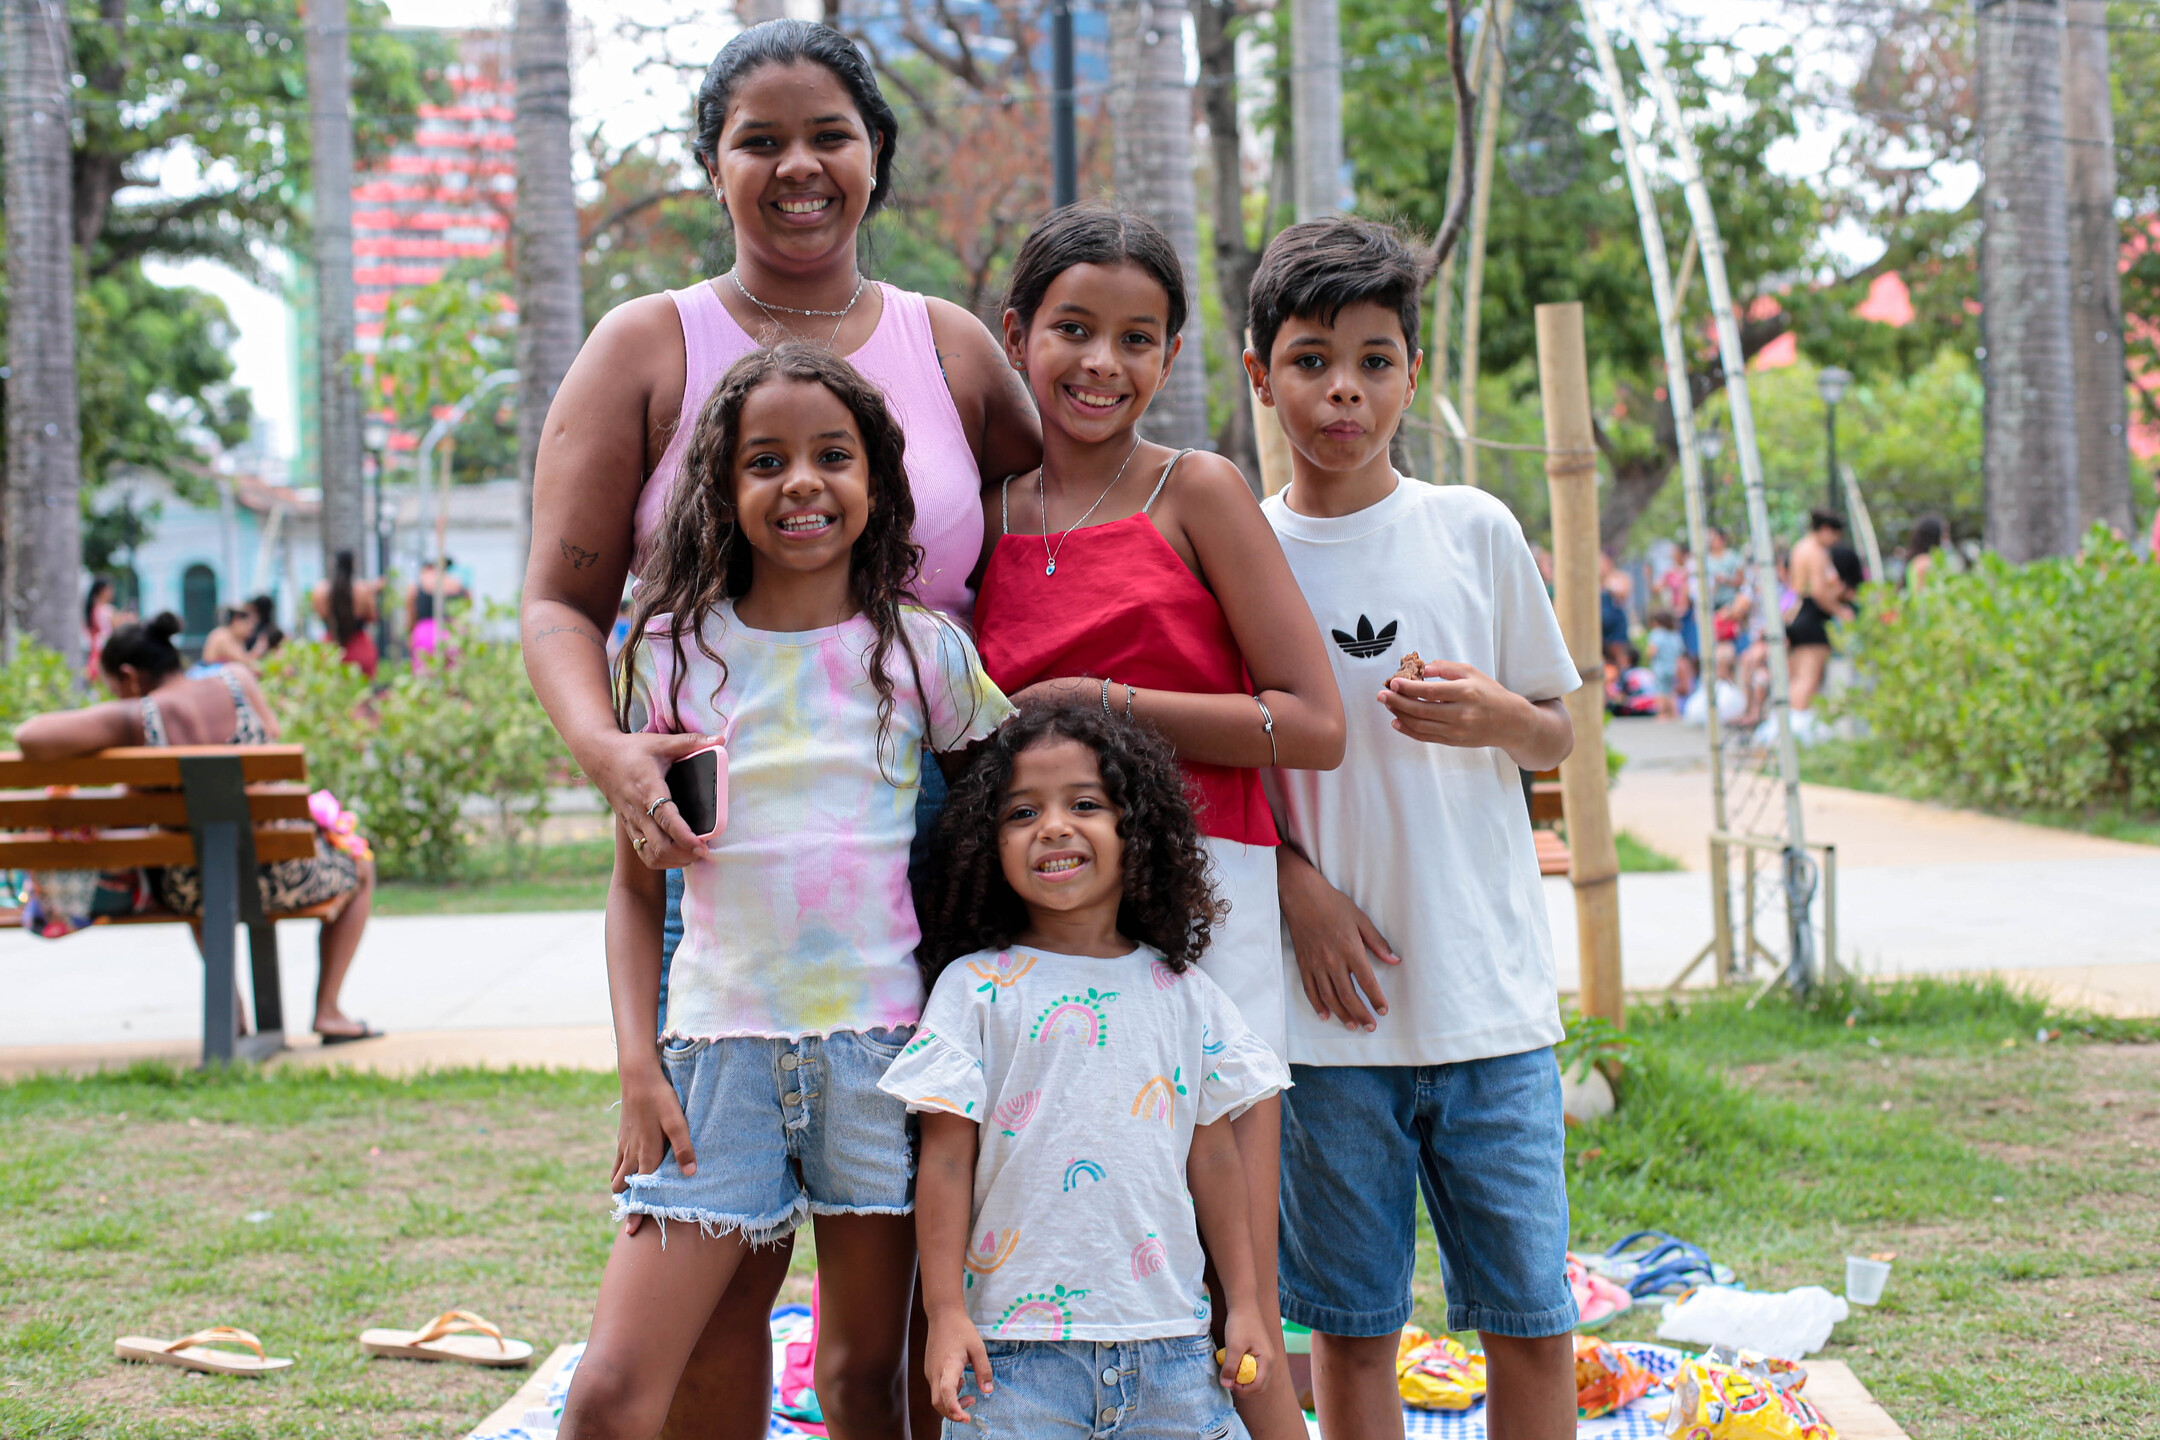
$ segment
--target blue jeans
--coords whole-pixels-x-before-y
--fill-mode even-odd
[[[1411,1317],[1417,1195],[1421,1189],[1436,1233],[1447,1302],[1446,1327],[1527,1339],[1567,1333],[1579,1319],[1565,1273],[1569,1222],[1559,1068],[1551,1048],[1451,1064],[1371,1067],[1292,1065],[1294,1087],[1283,1095],[1280,1288],[1283,1316],[1326,1334],[1365,1338],[1394,1333]]]
[[[974,1400],[967,1426],[945,1422],[943,1440],[1048,1440],[1100,1436],[1126,1440],[1245,1440],[1247,1434],[1219,1380],[1210,1335],[1198,1335],[1133,1341],[1013,1341],[984,1339],[995,1389],[983,1397],[971,1367],[964,1377],[961,1394]]]
[[[933,753],[925,751],[922,761],[921,782],[916,809],[917,832],[910,851],[909,878],[911,889],[918,884],[928,856],[936,822],[949,797],[948,785]],[[680,870],[667,871],[658,1011],[658,1031],[665,1034],[670,972],[673,958],[684,936],[682,916],[683,876]]]

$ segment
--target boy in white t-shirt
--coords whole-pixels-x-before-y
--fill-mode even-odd
[[[1289,227],[1268,246],[1251,287],[1249,374],[1263,402],[1276,408],[1292,450],[1293,483],[1263,506],[1324,632],[1349,721],[1346,760],[1336,772],[1274,771],[1269,788],[1283,826],[1278,875],[1292,967],[1290,1051],[1295,1087],[1284,1097],[1281,1272],[1283,1315],[1313,1328],[1315,1391],[1325,1434],[1401,1436],[1394,1338],[1410,1315],[1417,1191],[1422,1187],[1439,1241],[1450,1329],[1478,1329],[1487,1352],[1493,1432],[1519,1437],[1574,1436],[1573,1302],[1565,1273],[1568,1221],[1559,1072],[1551,1048],[1562,1036],[1546,915],[1520,774],[1556,766],[1574,742],[1560,697],[1580,683],[1520,526],[1501,502],[1469,486],[1435,487],[1396,474],[1387,447],[1415,390],[1421,261],[1388,227],[1334,218]],[[1424,656],[1422,680],[1403,673],[1411,651]]]

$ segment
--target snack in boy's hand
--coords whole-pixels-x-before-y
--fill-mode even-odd
[[[1399,1339],[1397,1360],[1398,1388],[1404,1402],[1416,1409],[1458,1411],[1470,1409],[1486,1392],[1486,1357],[1469,1353],[1462,1345],[1447,1336],[1434,1337],[1413,1325],[1404,1329]]]
[[[1585,1420],[1599,1418],[1625,1406],[1646,1393],[1656,1381],[1645,1367],[1609,1343],[1592,1337],[1578,1334],[1574,1337],[1575,1365],[1578,1390],[1578,1418]]]
[[[1425,678],[1424,663],[1418,653],[1414,650],[1407,653],[1400,663],[1396,678],[1402,678],[1414,680],[1421,680]]]

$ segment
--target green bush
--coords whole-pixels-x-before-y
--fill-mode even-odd
[[[27,636],[19,642],[14,657],[0,668],[0,746],[12,746],[14,730],[26,718],[50,711],[68,709],[84,703],[84,692],[61,655]]]
[[[1966,575],[1933,574],[1919,597],[1872,588],[1846,638],[1865,679],[1835,706],[1865,722],[1878,780],[1888,789],[1979,806],[2054,811],[2120,806],[2139,813],[2160,810],[2160,570],[2103,529],[2095,528],[2079,556],[2012,565],[1990,555]]]
[[[386,877],[443,881],[463,873],[479,827],[464,812],[467,799],[482,797],[494,805],[499,833],[514,845],[546,820],[548,787],[567,770],[567,755],[527,683],[518,646],[453,623],[450,642],[456,659],[414,672],[405,666],[387,667],[373,685],[341,661],[334,646],[290,643],[270,658],[261,680],[288,740],[308,747],[310,775],[356,813]]]

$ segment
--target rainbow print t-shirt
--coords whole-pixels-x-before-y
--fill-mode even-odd
[[[1016,948],[956,960],[938,979],[914,1037],[880,1083],[913,1111],[944,1111],[977,1120],[980,1130],[965,1281],[970,1316],[985,1337],[1013,1340],[1129,1340],[1191,1335],[1207,1330],[1210,1309],[1194,1207],[1184,1179],[1194,1127],[1234,1117],[1290,1084],[1286,1067],[1245,1023],[1225,993],[1196,967],[1176,974],[1148,947],[1111,960]]]
[[[879,698],[867,671],[876,631],[866,618],[811,632],[770,632],[743,626],[729,602],[708,618],[702,637],[726,673],[686,634],[681,684],[662,616],[640,654],[639,684],[654,732],[720,734],[727,742],[728,818],[707,859],[684,871],[684,937],[670,968],[667,1037],[798,1036],[911,1025],[920,1013],[923,985],[913,956],[920,932],[906,876],[924,748],[947,753],[988,735],[1012,713],[1012,706],[985,674],[970,641],[957,626],[915,606],[901,612],[915,664],[895,646],[886,666],[892,680],[890,720],[880,747]]]

